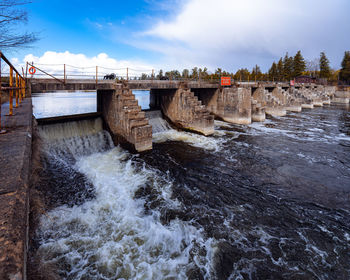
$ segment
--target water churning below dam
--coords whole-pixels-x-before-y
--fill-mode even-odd
[[[43,278],[52,279],[53,275],[63,279],[350,279],[350,110],[345,107],[328,106],[289,114],[285,117],[269,119],[265,122],[238,126],[215,120],[215,134],[209,137],[173,130],[156,112],[150,122],[154,125],[153,150],[142,154],[132,154],[119,147],[114,147],[110,136],[103,128],[101,119],[80,121],[39,127],[42,169],[35,187],[46,195],[48,211],[41,216],[33,238],[31,271],[33,279]]]

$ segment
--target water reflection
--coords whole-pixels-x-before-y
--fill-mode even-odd
[[[40,118],[60,116],[64,115],[81,114],[85,113],[96,112],[97,105],[96,98],[96,91],[60,91],[58,92],[36,93],[32,94],[33,109],[33,113],[36,118]]]
[[[56,92],[36,93],[32,94],[33,109],[33,113],[36,118],[42,118],[87,113],[96,112],[97,105],[96,96],[96,91],[60,91]],[[138,103],[141,106],[142,110],[149,109],[149,91],[143,90],[134,90],[133,92]]]

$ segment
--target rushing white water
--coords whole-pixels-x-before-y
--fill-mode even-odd
[[[55,265],[61,277],[68,279],[185,279],[190,270],[199,269],[208,279],[212,270],[211,261],[215,249],[212,239],[205,239],[201,229],[196,228],[188,222],[175,219],[166,224],[161,222],[161,209],[176,209],[181,207],[180,203],[172,198],[172,183],[170,179],[161,177],[156,171],[136,163],[133,157],[127,152],[119,147],[111,148],[112,143],[108,133],[102,131],[101,120],[69,123],[40,128],[40,134],[46,145],[47,153],[55,159],[72,165],[75,170],[85,175],[95,188],[96,197],[78,206],[70,207],[64,205],[53,210],[42,217],[39,232],[41,245],[38,251],[45,265]],[[146,212],[144,206],[148,201],[147,195],[136,198],[136,192],[147,186],[160,205]],[[201,251],[207,252],[201,255],[195,252]]]
[[[149,123],[152,127],[152,133],[155,134],[161,132],[167,131],[171,129],[170,125],[167,122],[163,117],[161,112],[160,110],[158,111],[150,111],[146,112],[146,116],[149,120]]]

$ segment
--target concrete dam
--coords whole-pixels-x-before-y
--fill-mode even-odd
[[[11,174],[21,174],[15,184],[8,180],[4,181],[8,187],[4,197],[9,207],[2,210],[5,233],[0,236],[1,247],[6,244],[6,259],[1,259],[0,278],[24,279],[33,257],[28,250],[28,242],[49,265],[43,265],[41,273],[52,276],[50,270],[53,266],[61,277],[113,277],[113,271],[118,271],[118,277],[133,278],[140,276],[147,278],[177,277],[183,279],[224,279],[230,277],[245,277],[246,268],[253,264],[261,276],[279,271],[291,276],[295,268],[294,255],[296,249],[305,253],[304,262],[314,265],[305,277],[317,277],[317,271],[325,272],[321,261],[329,262],[346,277],[348,268],[329,252],[329,258],[318,262],[320,243],[314,236],[303,231],[309,224],[322,224],[327,218],[337,227],[335,220],[331,218],[332,210],[318,206],[302,199],[303,208],[293,200],[275,201],[270,189],[264,190],[264,186],[289,184],[279,175],[274,179],[262,173],[275,174],[277,170],[291,180],[290,170],[278,160],[266,166],[267,160],[256,155],[254,137],[262,143],[260,148],[274,155],[273,147],[279,148],[276,138],[261,139],[262,131],[250,135],[246,127],[266,122],[272,133],[280,124],[282,131],[294,125],[296,131],[301,131],[304,123],[310,134],[322,138],[317,116],[309,115],[299,123],[295,116],[325,107],[329,120],[333,118],[330,104],[349,104],[350,92],[338,91],[336,87],[308,84],[291,85],[283,83],[240,83],[227,87],[203,81],[130,81],[126,83],[102,82],[98,84],[82,80],[67,80],[66,85],[52,80],[32,79],[27,85],[27,95],[22,104],[23,112],[15,115],[7,125],[14,128],[6,135],[7,145],[14,142],[10,138],[22,139],[14,149],[6,151],[5,141],[0,141],[7,161],[12,163]],[[96,90],[96,113],[38,119],[38,126],[32,120],[31,94],[59,90]],[[30,194],[36,199],[38,195],[28,189],[36,184],[51,196],[49,211],[42,216],[39,237],[29,240],[29,236],[34,236],[29,225],[37,225],[38,221],[29,216]],[[197,145],[160,141],[155,135],[172,128],[188,133],[202,142]],[[38,147],[44,151],[44,168],[39,170],[40,178],[34,182],[31,167],[33,160],[37,160],[31,147]],[[239,128],[243,140],[236,147],[224,145],[218,153],[212,152],[217,148],[211,142],[221,142],[220,138],[228,139]],[[149,110],[142,110],[132,90],[149,90]],[[314,177],[315,184],[334,184],[325,177],[332,177],[322,163],[318,166],[325,175],[321,179]],[[348,237],[346,229],[340,228],[335,234],[340,241]],[[279,234],[282,240],[291,239],[291,243],[276,245],[273,238]],[[329,206],[332,202],[322,200],[314,191],[315,201]],[[282,122],[280,117],[287,116],[290,111],[295,119]],[[254,246],[259,243],[270,249],[262,252]],[[347,179],[337,176],[339,185],[346,185]],[[347,247],[345,243],[336,243],[336,251]],[[300,185],[313,187],[313,183],[304,179]],[[337,218],[344,222],[346,214],[339,211]],[[293,217],[309,217],[301,224]],[[326,141],[333,137],[343,142],[344,135],[330,136]],[[285,220],[278,214],[281,206],[284,210]],[[310,155],[300,155],[300,159],[309,160]],[[39,134],[41,139],[37,144],[32,142]],[[244,163],[243,167],[237,166],[237,158]],[[292,149],[293,145],[286,145],[282,150]],[[312,149],[305,143],[304,152]],[[244,175],[249,168],[253,176]],[[263,265],[258,262],[272,259]],[[261,190],[254,189],[254,185],[261,186]],[[307,238],[313,245],[305,245]],[[331,125],[328,120],[320,125]],[[284,261],[275,261],[275,255]],[[345,150],[347,143],[340,142]],[[11,159],[12,153],[19,154]],[[321,145],[319,151],[325,151]]]
[[[335,87],[310,84],[302,84],[291,87],[287,84],[277,83],[239,83],[229,87],[222,87],[215,83],[202,82],[158,81],[130,81],[126,84],[117,84],[108,81],[97,86],[93,83],[84,81],[73,81],[63,84],[50,80],[35,79],[31,84],[30,91],[35,92],[42,92],[60,90],[80,90],[97,89],[97,112],[101,114],[115,144],[121,144],[137,152],[141,152],[152,149],[152,129],[146,116],[139,105],[132,91],[141,89],[150,91],[150,110],[160,110],[166,119],[177,128],[206,135],[214,134],[214,118],[235,124],[249,124],[253,122],[264,122],[266,115],[277,116],[284,116],[289,112],[299,112],[304,108],[311,108],[334,102],[347,103],[347,93],[337,92]]]

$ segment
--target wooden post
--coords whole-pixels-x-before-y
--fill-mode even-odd
[[[16,90],[16,108],[18,108],[18,91],[16,88],[15,92]],[[16,77],[15,81],[16,83],[16,87],[18,87],[18,75],[16,72]]]
[[[127,82],[128,80],[128,67],[127,69]]]
[[[64,84],[66,84],[66,64],[64,64]]]
[[[154,79],[154,69],[152,69],[152,82]]]
[[[96,86],[98,83],[98,66],[96,66]]]
[[[12,116],[13,114],[13,89],[10,89],[9,94],[10,92],[9,101],[9,116]],[[9,83],[9,87],[13,87],[13,69],[14,68],[10,67],[10,72]]]

